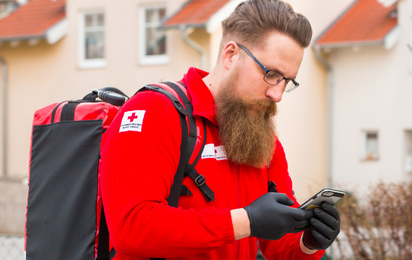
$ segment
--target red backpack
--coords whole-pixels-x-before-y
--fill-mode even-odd
[[[100,152],[103,144],[105,130],[109,127],[121,106],[128,99],[125,94],[114,88],[95,90],[81,100],[55,103],[35,111],[33,123],[30,158],[29,183],[26,218],[25,239],[26,260],[86,260],[90,259],[109,260],[115,255],[115,250],[111,250],[99,183]],[[190,176],[200,189],[207,200],[214,200],[214,194],[206,184],[203,176],[198,174],[194,168],[202,153],[206,138],[205,120],[193,118],[191,104],[184,84],[176,82],[169,82],[145,86],[139,91],[155,91],[167,95],[179,113],[183,137],[181,145],[181,156],[168,201],[169,205],[177,207],[179,196],[191,192],[181,184],[184,175]],[[203,133],[198,133],[197,128],[204,129]]]

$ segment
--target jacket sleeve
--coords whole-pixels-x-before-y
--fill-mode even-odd
[[[127,102],[119,112],[106,134],[104,146],[102,150],[101,179],[102,194],[108,226],[112,242],[117,252],[122,255],[159,258],[168,257],[180,257],[212,250],[234,241],[233,227],[229,209],[206,208],[200,211],[169,207],[166,202],[180,158],[181,129],[178,113],[168,98],[162,94],[148,91],[135,96]],[[119,131],[121,126],[128,122],[130,113],[143,114],[136,111],[145,111],[141,122],[141,131]]]
[[[259,245],[262,252],[266,259],[288,260],[299,259],[316,260],[321,258],[324,254],[324,250],[320,250],[312,255],[308,255],[302,252],[300,248],[300,238],[303,232],[299,233],[289,233],[282,237],[281,239],[272,241],[266,240],[259,240]],[[284,150],[279,140],[277,140],[275,153],[268,171],[268,180],[275,182],[278,192],[284,193],[296,203],[292,207],[299,208],[299,204],[295,198],[293,192],[291,179],[289,175],[287,162]]]

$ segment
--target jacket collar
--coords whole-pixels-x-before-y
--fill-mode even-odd
[[[203,80],[209,73],[199,69],[191,67],[188,71],[183,77],[182,82],[186,85],[192,102],[193,112],[193,116],[200,116],[205,118],[217,125],[215,110],[216,108],[214,99],[209,89],[205,84]]]

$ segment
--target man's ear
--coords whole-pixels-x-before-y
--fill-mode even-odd
[[[232,67],[234,62],[236,62],[239,58],[239,49],[235,41],[229,41],[224,47],[222,51],[221,59],[222,59],[223,66],[228,70]]]

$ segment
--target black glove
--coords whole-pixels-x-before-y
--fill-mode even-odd
[[[309,218],[313,217],[313,211],[309,211],[301,210],[289,207],[295,203],[284,194],[269,192],[258,198],[248,206],[244,208],[248,215],[250,221],[251,235],[258,238],[271,240],[275,240],[279,239],[287,233],[297,233],[302,231],[310,226]]]
[[[323,202],[320,207],[313,210],[315,217],[310,219],[312,226],[305,230],[303,236],[303,243],[306,247],[310,249],[315,250],[327,249],[332,243],[340,232],[340,220],[338,211],[331,203]]]

